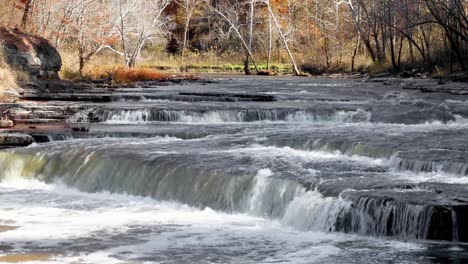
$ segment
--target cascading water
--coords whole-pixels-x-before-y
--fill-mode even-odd
[[[202,208],[207,207],[220,211],[246,213],[250,215],[280,220],[284,224],[303,230],[350,232],[378,236],[392,236],[404,239],[425,239],[429,237],[430,222],[434,211],[432,206],[414,205],[396,201],[392,198],[368,196],[366,191],[352,191],[344,190],[338,197],[325,197],[305,184],[276,175],[269,169],[235,171],[235,166],[250,159],[253,165],[260,161],[268,165],[270,157],[275,164],[270,164],[275,170],[287,164],[294,164],[299,158],[305,167],[311,162],[320,166],[337,160],[362,163],[362,166],[379,166],[381,161],[364,158],[348,157],[341,154],[329,154],[325,152],[298,151],[288,148],[279,149],[255,145],[245,148],[211,152],[205,150],[205,155],[187,154],[165,150],[179,143],[185,145],[202,144],[204,140],[184,141],[173,138],[155,138],[128,143],[111,151],[106,149],[114,144],[116,140],[84,141],[75,145],[73,149],[58,143],[52,143],[47,152],[38,147],[1,154],[0,163],[7,164],[0,174],[0,178],[6,179],[35,177],[46,182],[60,182],[87,192],[109,191],[140,196],[149,196],[159,200],[179,202]],[[231,160],[231,172],[221,171],[216,166],[225,159]],[[309,180],[313,186],[315,174]],[[133,153],[136,149],[143,153]]]
[[[285,79],[278,82],[267,79],[238,79],[205,86],[177,85],[148,90],[122,91],[113,97],[123,99],[102,105],[91,103],[78,116],[85,116],[91,123],[89,133],[56,132],[32,134],[38,142],[50,142],[0,152],[0,259],[24,254],[58,263],[378,263],[429,263],[438,257],[459,259],[455,250],[465,249],[468,241],[468,149],[466,116],[458,101],[439,94],[421,94],[396,87],[341,80],[329,80],[313,83],[306,79]],[[441,243],[426,243],[437,239]]]
[[[403,239],[427,239],[433,212],[432,206],[424,205],[415,205],[395,202],[384,197],[371,197],[350,191],[343,194],[344,198],[353,202],[355,210],[350,210],[344,221],[347,224],[342,226],[343,230],[365,234],[370,234],[378,236],[394,236]]]
[[[268,109],[248,110],[244,109],[224,110],[191,111],[185,110],[171,110],[145,109],[143,110],[101,110],[95,112],[92,116],[98,116],[97,121],[109,123],[122,124],[157,122],[170,122],[191,123],[204,124],[234,122],[257,122],[262,121],[273,122],[277,121],[288,122],[365,122],[370,120],[371,114],[361,109],[354,111],[330,110],[322,111],[318,112],[310,110],[294,110],[288,109],[282,110],[274,109],[272,110]]]
[[[322,202],[326,201],[332,206],[344,210],[345,206],[333,205],[336,199],[325,198],[315,191],[307,191],[306,187],[294,181],[280,179],[272,177],[272,172],[268,169],[261,169],[254,175],[223,175],[218,172],[192,168],[188,169],[179,167],[164,155],[140,164],[134,160],[129,163],[97,148],[85,148],[80,150],[76,149],[63,152],[57,150],[52,152],[32,154],[26,153],[5,154],[0,157],[0,162],[6,165],[0,175],[0,179],[19,179],[35,176],[46,182],[60,182],[87,192],[106,191],[142,196],[148,196],[167,201],[172,200],[200,207],[208,207],[229,212],[240,212],[262,217],[284,219],[285,223],[291,223],[299,228],[309,230],[334,230],[334,219],[314,219],[310,223],[306,216],[301,214],[301,210],[308,210],[310,215],[314,215],[314,211],[323,213],[322,218],[327,218],[327,213],[323,211]],[[299,226],[297,222],[292,221],[298,217],[304,217],[304,223]],[[313,207],[306,203],[314,200],[317,206]],[[189,171],[191,180],[186,184]],[[164,143],[168,139],[159,139]]]

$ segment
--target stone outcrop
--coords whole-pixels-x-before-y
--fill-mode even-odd
[[[33,137],[29,135],[25,134],[17,133],[0,133],[0,149],[4,148],[13,147],[27,146],[33,143],[34,141]]]
[[[42,38],[24,33],[16,29],[11,29],[0,27],[0,47],[2,50],[6,60],[6,62],[14,68],[20,69],[26,72],[31,76],[41,78],[54,79],[58,77],[58,72],[62,65],[62,63],[60,55],[56,49],[50,45],[48,41]]]

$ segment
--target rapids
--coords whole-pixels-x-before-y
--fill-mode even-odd
[[[237,77],[232,79],[222,78],[210,83],[185,83],[147,88],[128,88],[115,90],[114,101],[105,104],[85,103],[78,115],[91,121],[89,133],[59,131],[32,135],[38,142],[28,147],[0,151],[0,260],[24,254],[41,254],[42,262],[57,263],[389,263],[430,263],[467,261],[468,219],[468,96],[434,93],[426,94],[380,83],[345,80]]]

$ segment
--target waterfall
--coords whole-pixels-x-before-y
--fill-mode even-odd
[[[188,163],[175,161],[170,155],[162,155],[154,159],[140,162],[117,157],[110,158],[106,151],[98,147],[92,148],[70,149],[61,153],[56,151],[46,153],[38,152],[34,155],[23,153],[0,153],[0,163],[4,168],[0,173],[0,179],[18,178],[35,176],[40,180],[47,182],[54,182],[59,181],[69,186],[88,192],[107,191],[142,196],[149,196],[159,200],[172,200],[199,207],[207,207],[228,212],[242,212],[269,218],[277,218],[283,216],[287,207],[294,198],[306,192],[306,188],[300,184],[294,181],[270,178],[271,171],[267,169],[260,170],[256,175],[223,175],[216,171],[208,171],[202,168],[187,167]]]
[[[340,198],[324,197],[319,193],[315,191],[309,191],[295,197],[295,199],[289,204],[281,221],[286,224],[302,230],[310,230],[334,232],[335,231],[347,231],[338,226],[344,217],[351,209],[352,203]]]
[[[468,176],[468,162],[467,155],[468,153],[464,152],[457,153],[455,150],[456,156],[450,159],[449,160],[431,157],[428,157],[428,155],[423,155],[419,153],[417,157],[413,158],[414,153],[409,153],[413,156],[406,157],[405,155],[409,155],[401,152],[396,152],[390,159],[390,166],[391,166],[399,170],[403,170],[410,171],[417,173],[422,172],[445,172],[450,174],[464,176]],[[454,151],[450,152],[446,151],[438,152],[439,157],[444,156],[446,157],[450,155],[453,156]]]
[[[111,151],[99,144],[88,144],[82,143],[70,148],[57,144],[50,147],[30,149],[22,149],[0,153],[0,163],[4,169],[0,173],[0,179],[34,177],[45,182],[59,182],[86,192],[97,192],[104,191],[148,197],[165,201],[175,201],[202,208],[206,207],[230,213],[237,212],[279,220],[283,224],[302,230],[313,230],[331,232],[337,231],[379,236],[391,236],[407,240],[429,238],[430,229],[437,229],[431,222],[437,209],[430,205],[420,205],[397,201],[385,196],[368,195],[367,191],[356,191],[346,190],[336,197],[326,197],[296,181],[276,177],[273,171],[268,168],[261,169],[252,174],[246,172],[242,173],[221,171],[204,163],[204,167],[197,166],[200,161],[193,157],[184,158],[162,150],[150,158],[124,156],[117,151]],[[167,142],[174,139],[158,138],[152,142]],[[452,232],[456,232],[456,220]]]
[[[196,123],[204,124],[211,123],[242,122],[256,122],[263,121],[276,122],[280,121],[289,122],[368,122],[371,117],[370,113],[360,109],[353,111],[344,111],[331,109],[318,111],[314,110],[278,109],[243,109],[221,110],[165,110],[157,109],[127,110],[98,109],[92,114],[94,121],[102,122],[123,124],[130,123],[165,122]]]
[[[344,198],[353,202],[353,208],[345,218],[343,222],[348,223],[340,228],[345,231],[365,234],[371,234],[377,236],[393,236],[402,239],[424,239],[428,238],[431,223],[431,219],[433,212],[433,206],[429,205],[421,205],[395,201],[390,198],[374,196],[369,196],[364,192],[349,191],[342,194]]]

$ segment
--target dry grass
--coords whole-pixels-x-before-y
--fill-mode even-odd
[[[122,84],[128,84],[140,81],[165,80],[170,78],[170,74],[160,72],[143,65],[133,69],[126,69],[122,68],[122,62],[119,57],[113,54],[103,53],[93,57],[86,65],[83,71],[83,76],[80,76],[78,66],[77,53],[69,50],[61,50],[60,53],[62,58],[63,66],[59,74],[61,79],[72,80],[76,80],[87,79],[91,80],[106,79],[112,79],[114,82]]]
[[[165,80],[166,80],[170,77],[168,74],[159,72],[154,70],[144,68],[138,69],[118,69],[112,73],[112,78],[115,82],[120,83],[127,83],[125,84],[141,81]]]
[[[144,67],[133,68],[133,69],[120,68],[113,66],[105,66],[100,68],[96,67],[91,71],[85,73],[84,79],[94,80],[105,79],[111,79],[113,82],[121,84],[130,84],[135,82],[139,82],[161,80],[166,80],[170,79],[170,75],[167,73],[165,73]],[[74,76],[72,72],[66,75]]]
[[[18,263],[35,262],[46,261],[51,259],[52,255],[48,253],[38,252],[28,252],[24,253],[20,253],[8,254],[0,257],[0,261],[3,263]]]
[[[218,56],[215,52],[195,53],[188,52],[183,60],[178,56],[168,56],[163,49],[154,50],[150,49],[143,52],[136,69],[130,70],[122,69],[123,63],[123,59],[116,54],[104,51],[91,58],[87,63],[83,71],[83,77],[80,76],[78,70],[78,57],[75,50],[60,50],[62,58],[63,66],[59,76],[63,79],[77,81],[84,79],[96,80],[101,79],[112,79],[115,83],[128,84],[139,81],[164,80],[171,78],[170,75],[179,76],[174,78],[178,78],[182,74],[219,73],[236,73],[240,74],[244,72],[244,66],[242,63],[242,57],[235,53]],[[311,65],[323,73],[346,72],[351,72],[351,61],[346,55],[339,61],[333,60],[333,65],[329,68],[325,66],[324,57],[317,56],[314,60],[309,60],[310,56],[305,54],[297,53],[296,58],[299,65]],[[270,73],[266,73],[266,54],[259,53],[255,55],[257,61],[257,65],[262,74],[285,74],[292,73],[292,68],[286,53],[280,52],[282,54],[274,54],[270,66]],[[367,71],[373,63],[364,55],[358,55],[355,61],[355,71]]]
[[[17,80],[13,70],[9,66],[5,61],[3,54],[0,51],[0,103],[11,103],[17,101],[19,97],[19,95],[16,90],[18,87]]]
[[[17,101],[19,97],[19,95],[16,90],[18,87],[16,80],[12,72],[9,68],[2,66],[0,66],[0,103],[11,103]]]
[[[14,73],[5,61],[2,52],[0,52],[0,91],[3,90],[15,89],[18,87]]]
[[[5,67],[0,66],[0,90],[3,90],[11,88],[16,88],[17,86],[16,81],[13,74],[11,70]]]

